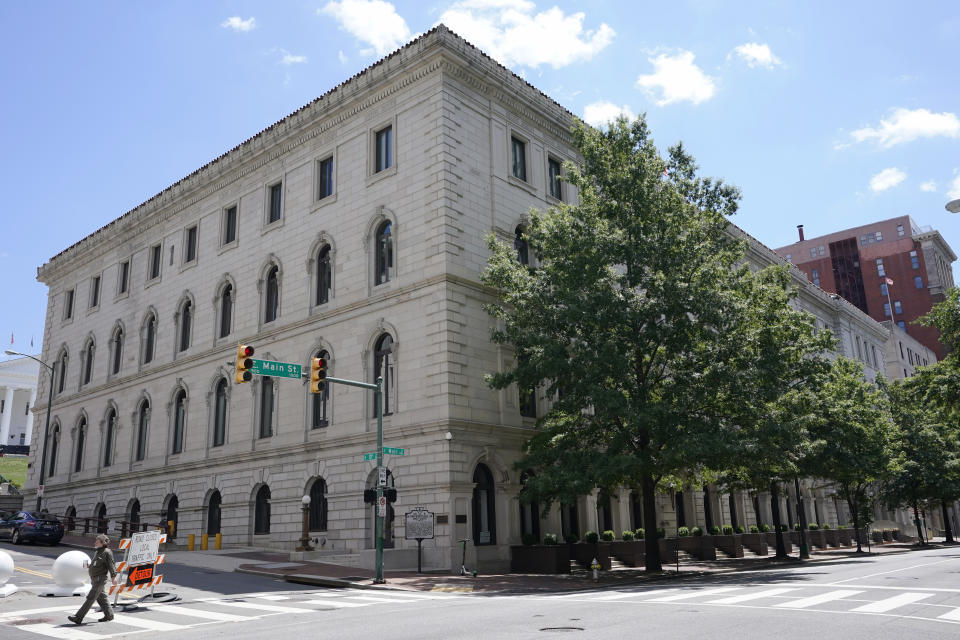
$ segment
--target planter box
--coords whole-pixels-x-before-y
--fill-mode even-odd
[[[677,558],[678,542],[681,538],[660,538],[658,541],[659,550],[662,564],[675,563]]]
[[[839,531],[834,529],[827,530],[823,530],[822,533],[824,538],[825,544],[829,546],[836,547],[840,546]]]
[[[532,573],[555,574],[570,572],[570,560],[569,545],[559,544],[557,545],[515,545],[510,547],[511,555],[510,568],[512,573]]]
[[[767,543],[771,553],[776,554],[776,532],[771,531],[762,534],[766,536]],[[782,532],[785,551],[788,554],[792,553],[792,542],[788,532]]]
[[[742,534],[741,537],[742,545],[758,555],[766,556],[768,553],[768,546],[765,532],[761,533],[750,533]]]
[[[893,536],[891,531],[889,530],[883,530],[882,533],[882,538],[884,542],[892,542],[893,540]]]
[[[570,548],[570,559],[576,561],[585,568],[589,568],[593,559],[596,558],[603,570],[609,570],[611,567],[610,550],[611,542],[598,542],[596,545],[582,542],[570,545],[566,545]]]
[[[848,529],[838,529],[836,531],[838,539],[839,544],[846,546],[851,546],[853,539],[853,534],[852,530]]]
[[[611,543],[611,555],[624,564],[631,567],[639,567],[645,565],[645,540],[633,541],[615,541]]]
[[[810,550],[816,547],[817,548],[822,549],[826,547],[826,543],[824,539],[824,532],[821,530],[809,530],[806,532]]]
[[[712,536],[715,549],[719,549],[729,556],[735,558],[740,558],[744,557],[742,537],[743,534],[728,534],[726,535],[716,535]]]

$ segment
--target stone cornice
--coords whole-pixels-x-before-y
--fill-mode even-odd
[[[932,230],[913,234],[912,239],[919,242],[928,241],[932,243],[952,262],[957,260],[957,256],[942,236],[938,230]]]

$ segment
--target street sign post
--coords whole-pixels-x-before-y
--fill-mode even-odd
[[[387,468],[379,465],[378,470],[378,487],[385,487],[387,483]]]
[[[253,365],[249,370],[255,375],[278,377],[293,378],[301,379],[302,375],[302,367],[300,364],[284,362],[253,359]]]
[[[390,455],[405,456],[405,449],[399,448],[383,447],[383,451],[385,455]]]
[[[367,461],[375,460],[377,459],[377,455],[374,451],[373,453],[365,453],[364,456],[364,460]]]
[[[418,549],[418,573],[422,573],[422,539],[434,539],[435,519],[435,513],[418,507],[405,514],[405,539],[409,540],[413,539],[417,541]]]

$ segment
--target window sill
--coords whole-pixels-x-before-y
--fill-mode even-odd
[[[155,285],[162,281],[162,275],[149,280],[145,282],[144,286],[144,290]]]
[[[284,227],[284,218],[280,218],[282,219],[265,224],[261,230],[261,237],[272,231]]]
[[[507,176],[509,183],[515,186],[522,188],[527,191],[533,195],[536,195],[536,189],[530,182],[522,180],[516,177],[511,174]]]
[[[390,176],[394,176],[397,172],[397,165],[395,164],[388,168],[370,175],[366,179],[366,186],[370,186],[380,180]]]
[[[188,262],[183,263],[180,267],[180,273],[182,273],[197,266],[198,262],[198,258],[194,258],[194,259]]]
[[[220,245],[218,249],[218,256],[229,250],[234,248],[238,246],[238,240],[236,239],[231,242]]]
[[[114,298],[114,302],[116,302],[125,299],[129,297],[129,287],[128,290],[123,292],[117,293]]]
[[[315,201],[312,206],[310,213],[313,213],[324,207],[325,207],[334,203],[337,201],[337,193],[335,192],[330,195],[326,196],[323,198]]]

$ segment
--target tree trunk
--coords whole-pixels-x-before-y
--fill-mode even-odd
[[[643,474],[641,481],[643,504],[643,518],[645,526],[645,571],[650,572],[657,572],[662,571],[662,567],[659,546],[658,522],[656,514],[656,484],[650,474]]]
[[[780,559],[784,559],[788,557],[786,553],[783,538],[783,533],[781,529],[781,521],[779,501],[778,487],[776,481],[771,481],[770,489],[771,495],[771,505],[773,524],[775,531],[776,549],[775,558]]]
[[[926,543],[924,535],[921,524],[919,513],[918,506],[915,501],[912,506],[914,514],[915,524],[917,530],[919,542],[921,545],[925,545]]]
[[[947,543],[952,543],[954,542],[952,529],[949,516],[948,508],[946,500],[942,500],[942,511],[944,523],[945,533],[946,538],[945,541]]]
[[[853,516],[854,530],[854,534],[857,544],[856,553],[864,553],[862,549],[861,536],[860,529],[861,515],[859,511],[859,503],[853,496],[848,494],[847,502]]]

